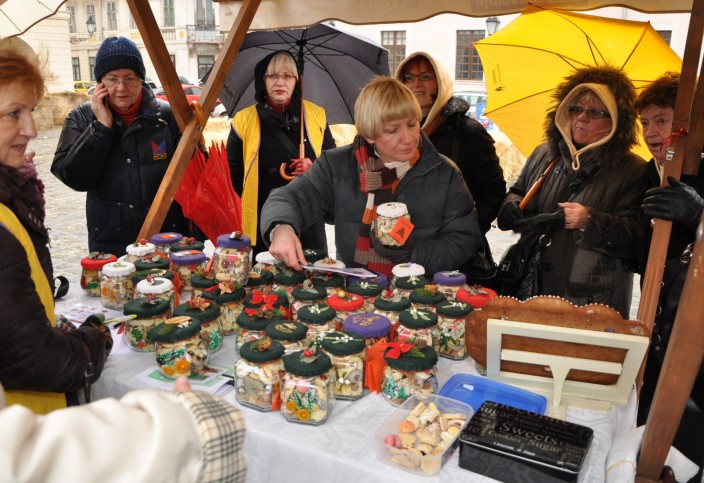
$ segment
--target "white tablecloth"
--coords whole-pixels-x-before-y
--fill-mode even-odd
[[[422,482],[492,482],[496,480],[472,473],[457,466],[459,449],[446,463],[438,475],[431,477],[416,475],[385,464],[377,459],[374,432],[396,408],[378,394],[369,394],[357,401],[337,401],[326,423],[317,427],[287,422],[280,413],[262,413],[238,404],[232,389],[222,397],[242,410],[246,420],[245,457],[248,465],[247,482],[263,482],[283,477],[288,482],[348,482],[352,483],[369,482],[399,483]],[[580,475],[580,482],[599,483],[604,481],[605,462],[614,436],[632,428],[635,415],[635,399],[632,395],[627,407],[613,408],[609,412],[570,408],[566,420],[591,427],[596,432],[585,464]],[[111,355],[107,360],[102,376],[91,388],[93,400],[108,397],[119,398],[131,390],[149,387],[134,376],[155,365],[154,353],[131,352]],[[441,359],[439,363],[439,386],[456,373],[476,373],[472,360],[455,361]],[[77,285],[73,284],[68,295],[57,303],[57,313],[62,313],[78,303],[100,307],[99,299],[85,296]],[[227,336],[222,348],[211,357],[213,362],[223,364],[235,364],[234,337]]]

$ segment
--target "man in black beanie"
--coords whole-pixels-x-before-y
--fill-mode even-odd
[[[135,242],[180,138],[181,134],[168,103],[156,98],[151,89],[144,81],[146,72],[140,51],[132,41],[123,37],[111,37],[104,40],[95,58],[95,77],[99,81],[89,101],[74,109],[66,119],[51,168],[53,174],[74,190],[87,192],[86,211],[88,230],[88,247],[90,251],[100,251],[120,255],[125,253],[127,245]],[[202,238],[202,234],[184,216],[180,206],[173,202],[161,230]]]

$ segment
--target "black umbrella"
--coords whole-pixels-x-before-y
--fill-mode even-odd
[[[389,75],[388,50],[366,38],[342,31],[328,25],[321,24],[310,28],[251,32],[247,34],[219,96],[231,118],[236,112],[255,103],[254,92],[254,66],[270,53],[281,50],[289,51],[298,61],[299,76],[305,78],[305,99],[322,106],[326,111],[328,124],[352,124],[355,101],[361,89],[376,75]]]

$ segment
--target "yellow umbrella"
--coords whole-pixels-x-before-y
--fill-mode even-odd
[[[549,9],[531,5],[510,24],[493,35],[475,43],[484,68],[488,93],[486,115],[497,124],[523,154],[528,156],[537,145],[544,141],[544,122],[547,112],[554,107],[551,96],[553,88],[577,68],[607,64],[622,68],[638,89],[668,71],[680,71],[682,62],[649,23],[614,19]],[[636,152],[646,159],[650,159],[649,151],[642,140]]]

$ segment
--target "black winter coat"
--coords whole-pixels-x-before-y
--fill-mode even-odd
[[[154,97],[151,89],[144,87],[141,110],[135,120],[128,128],[113,111],[114,121],[112,128],[108,128],[96,120],[89,102],[74,109],[66,119],[51,168],[52,173],[64,183],[75,190],[87,192],[86,211],[90,251],[100,251],[121,255],[125,253],[127,245],[135,242],[180,139],[181,133],[168,103]],[[161,230],[176,232],[191,236],[196,229],[184,216],[180,206],[173,202]]]

